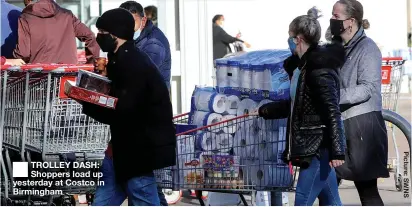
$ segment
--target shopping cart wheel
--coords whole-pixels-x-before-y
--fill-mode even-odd
[[[60,204],[58,205],[63,206],[75,206],[76,204],[76,203],[75,199],[73,195],[66,195],[68,194],[60,196],[60,200],[59,198]]]
[[[183,194],[182,191],[175,191],[168,189],[163,189],[163,192],[165,196],[165,198],[168,204],[171,205],[178,203],[181,199]]]
[[[202,200],[206,200],[208,196],[208,192],[206,191],[202,191]],[[188,190],[190,191],[190,195],[194,197],[196,197],[196,195],[195,190]]]
[[[403,178],[402,180],[402,176],[403,175],[399,174],[396,176],[395,174],[395,182],[396,190],[400,192],[403,190],[402,182]]]
[[[88,206],[92,206],[94,199],[94,194],[92,193],[88,193],[86,194],[86,198],[88,205]]]

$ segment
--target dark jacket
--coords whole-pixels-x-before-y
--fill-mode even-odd
[[[116,177],[121,181],[126,181],[130,178],[145,175],[152,172],[153,170],[175,165],[176,159],[176,146],[175,129],[172,120],[172,106],[167,88],[163,83],[163,79],[153,63],[147,55],[147,54],[137,49],[131,40],[122,45],[115,54],[108,54],[107,76],[112,82],[110,95],[118,98],[118,102],[115,110],[109,109],[86,103],[83,104],[83,112],[98,121],[110,125],[111,133],[111,141],[114,165]]]
[[[13,58],[13,50],[15,49],[17,41],[18,35],[18,19],[21,14],[22,9],[18,7],[6,2],[5,0],[1,0],[1,36],[0,34],[1,40],[1,55],[6,57],[10,59]]]
[[[23,59],[27,63],[59,63],[74,64],[78,63],[76,37],[81,41],[86,43],[86,54],[87,62],[92,63],[94,58],[98,58],[100,49],[95,39],[95,35],[89,28],[73,15],[71,11],[61,7],[52,0],[41,0],[37,2],[29,5],[23,10],[18,23],[18,42],[13,54],[15,58]]]
[[[213,24],[213,60],[217,59],[222,58],[231,51],[229,44],[233,43],[237,41],[243,42],[243,41],[235,37],[233,37],[226,33],[222,27],[216,24]]]
[[[338,68],[344,63],[344,54],[343,47],[335,45],[329,45],[327,46],[315,46],[308,49],[301,59],[297,58],[293,56],[286,60],[284,66],[290,76],[298,66],[301,71],[298,82],[294,106],[291,113],[291,101],[289,100],[275,102],[264,105],[259,108],[259,115],[266,119],[272,119],[289,118],[287,146],[284,154],[286,161],[292,161],[292,163],[303,158],[309,158],[319,154],[319,149],[322,147],[329,149],[330,157],[331,160],[345,160],[345,138],[343,124],[339,107],[339,81]]]
[[[162,76],[167,86],[170,91],[171,71],[171,56],[170,45],[167,38],[164,34],[158,27],[154,26],[152,22],[148,20],[145,27],[142,32],[138,39],[135,41],[136,47],[145,52],[151,59],[154,62]]]

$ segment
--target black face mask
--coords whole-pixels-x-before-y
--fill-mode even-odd
[[[109,34],[104,34],[98,33],[100,34],[97,34],[96,40],[103,52],[114,52],[114,49],[115,51],[117,45],[116,38],[113,37]]]
[[[345,21],[345,20],[330,19],[330,28],[332,36],[337,37],[335,36],[340,36],[346,29],[345,30],[343,22]]]

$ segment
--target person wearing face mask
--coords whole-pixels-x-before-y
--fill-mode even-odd
[[[159,71],[162,75],[165,83],[170,91],[171,83],[171,56],[170,45],[167,38],[164,34],[158,27],[154,26],[152,21],[147,19],[145,15],[143,7],[138,2],[134,1],[128,1],[121,4],[120,7],[127,10],[131,12],[134,18],[135,22],[135,31],[133,39],[134,39],[136,47],[148,54],[148,55],[156,65]]]
[[[344,120],[344,124],[348,147],[345,164],[336,169],[337,175],[340,178],[353,181],[358,191],[362,205],[369,205],[380,206],[384,205],[377,188],[377,178],[386,178],[390,176],[387,168],[388,150],[388,141],[386,128],[382,114],[381,79],[381,72],[382,56],[380,50],[373,40],[366,36],[365,31],[370,26],[368,21],[363,19],[363,6],[358,0],[338,0],[333,7],[333,15],[330,21],[330,28],[333,41],[344,45],[346,56],[346,60],[340,71],[341,88],[340,91],[340,106]]]
[[[289,74],[295,87],[291,88],[290,99],[269,103],[260,107],[255,113],[265,119],[277,119],[288,118],[287,146],[283,156],[284,161],[300,168],[299,178],[296,187],[295,206],[309,206],[313,204],[319,194],[326,198],[325,205],[342,205],[338,191],[338,187],[334,168],[342,165],[345,159],[345,138],[343,124],[339,107],[339,80],[338,69],[344,64],[344,50],[342,45],[330,44],[320,46],[321,28],[317,18],[319,17],[317,8],[311,8],[307,15],[303,15],[296,18],[290,23],[288,44],[293,55],[283,62],[285,69]]]
[[[217,16],[216,14],[212,20],[213,24],[213,60],[217,59],[222,58],[227,54],[232,52],[230,47],[229,44],[233,43],[238,41],[243,43],[247,48],[250,48],[250,44],[240,39],[240,33],[235,37],[233,37],[225,32],[224,28],[223,30],[224,16],[219,14]]]
[[[135,47],[133,39],[135,21],[131,13],[124,9],[118,8],[107,11],[97,20],[96,25],[99,31],[96,39],[102,51],[108,53],[107,76],[111,81],[110,95],[118,98],[117,106],[114,110],[83,102],[83,113],[102,123],[110,125],[111,134],[110,147],[106,152],[101,168],[103,176],[104,185],[97,187],[93,205],[102,206],[117,206],[122,204],[127,197],[129,205],[135,206],[160,205],[155,177],[152,171],[176,165],[176,132],[172,120],[172,106],[167,88],[161,75],[148,55]],[[138,117],[145,117],[144,120]]]

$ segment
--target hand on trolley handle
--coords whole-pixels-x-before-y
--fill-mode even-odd
[[[6,61],[4,65],[19,66],[26,64],[22,59],[6,59]]]

